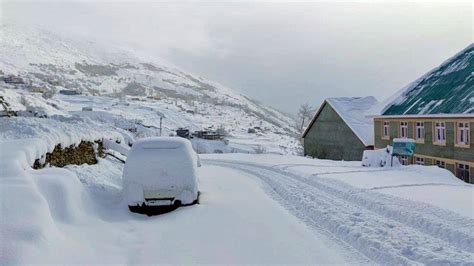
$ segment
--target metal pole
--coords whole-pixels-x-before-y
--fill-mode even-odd
[[[160,117],[160,136],[162,136],[162,121],[163,117],[161,115]]]

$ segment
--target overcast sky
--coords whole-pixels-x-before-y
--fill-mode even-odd
[[[219,82],[258,100],[287,112],[295,113],[301,103],[307,102],[316,107],[327,97],[372,95],[382,100],[473,42],[473,5],[468,1],[455,3],[422,1],[408,2],[365,1],[349,2],[241,2],[237,1],[187,2],[104,2],[100,3],[84,2],[6,2],[1,2],[1,16],[15,21],[40,25],[54,30],[72,33],[107,42],[112,42],[133,50],[145,58],[162,58],[185,70]]]

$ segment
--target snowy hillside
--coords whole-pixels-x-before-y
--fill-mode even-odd
[[[67,38],[39,28],[4,24],[1,28],[2,37],[0,41],[0,68],[5,78],[14,75],[22,79],[25,84],[12,86],[3,84],[0,93],[17,110],[26,110],[25,99],[29,106],[42,107],[47,114],[71,115],[70,111],[79,111],[84,107],[92,106],[96,110],[100,110],[101,114],[94,113],[95,118],[101,115],[112,116],[119,120],[134,120],[153,128],[159,127],[159,117],[164,115],[164,134],[170,134],[179,127],[186,127],[191,130],[212,129],[222,129],[235,139],[236,146],[250,144],[254,147],[269,144],[278,147],[270,148],[270,152],[283,153],[294,153],[298,151],[295,131],[292,126],[294,122],[291,118],[269,107],[263,106],[235,92],[229,88],[208,80],[156,62],[143,62],[129,52],[113,47],[103,47],[97,43]],[[57,93],[62,90],[76,91],[82,95],[64,96]],[[256,128],[255,132],[249,139],[248,128]],[[44,97],[47,93],[54,94],[52,98]],[[255,149],[247,147],[248,152]]]

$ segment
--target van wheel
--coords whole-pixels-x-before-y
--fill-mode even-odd
[[[173,204],[173,206],[177,208],[177,207],[181,206],[181,201],[179,200],[175,200]]]
[[[199,198],[199,194],[197,198],[196,199],[196,201],[195,199],[192,203],[192,205],[196,204],[200,204]]]
[[[201,195],[200,191],[198,191],[196,200],[191,204],[200,204],[200,195]]]

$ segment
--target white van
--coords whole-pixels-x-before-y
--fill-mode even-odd
[[[197,169],[199,162],[197,154],[195,153],[189,140],[177,137],[155,137],[140,139],[134,143],[128,155],[123,172],[123,187],[127,198],[129,209],[135,212],[143,212],[147,213],[151,209],[165,209],[176,208],[180,206],[198,203]]]

